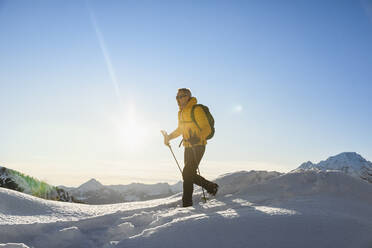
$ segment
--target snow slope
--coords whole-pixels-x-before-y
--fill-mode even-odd
[[[60,201],[69,202],[73,201],[73,199],[67,192],[62,189],[48,184],[44,182],[29,176],[17,171],[0,166],[0,187],[6,188],[19,191],[28,194],[42,198],[56,200]]]
[[[335,247],[372,248],[372,184],[340,172],[332,171],[328,172],[311,170],[284,174],[262,171],[240,172],[224,175],[217,179],[221,189],[216,197],[204,204],[199,201],[201,194],[199,189],[194,196],[194,206],[187,208],[177,207],[181,198],[181,193],[166,198],[148,201],[94,206],[48,201],[5,189],[0,189],[0,242],[6,247],[12,247],[9,243],[15,243],[13,247],[33,247],[37,248],[48,247],[121,247],[256,247]]]

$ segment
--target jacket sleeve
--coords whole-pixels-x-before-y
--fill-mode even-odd
[[[171,140],[175,138],[176,138],[181,135],[181,131],[179,126],[177,129],[172,132],[169,136],[170,141]]]
[[[180,124],[180,112],[178,115],[178,125],[177,129],[172,132],[169,136],[170,141],[171,140],[178,137],[182,134]]]
[[[195,119],[199,126],[201,130],[200,132],[200,136],[202,140],[205,140],[206,138],[211,132],[212,131],[208,120],[206,115],[202,107],[199,106],[195,108],[194,113]]]

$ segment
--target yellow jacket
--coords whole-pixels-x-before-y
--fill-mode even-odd
[[[196,145],[207,145],[206,137],[211,133],[211,128],[208,121],[207,117],[202,107],[195,107],[194,112],[195,121],[196,121],[200,127],[200,130],[198,127],[191,119],[191,112],[193,105],[197,104],[197,99],[194,97],[192,97],[184,108],[178,112],[178,128],[170,134],[170,139],[176,138],[182,134],[184,140],[183,145],[186,147],[191,147],[192,145],[187,141],[190,137],[190,133],[197,136],[201,140]]]

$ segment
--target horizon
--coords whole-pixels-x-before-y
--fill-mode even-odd
[[[100,2],[87,0],[62,2],[36,1],[0,1],[0,30],[3,38],[0,42],[0,114],[5,121],[0,122],[0,165],[29,175],[54,185],[80,185],[92,177],[105,184],[176,182],[182,179],[170,151],[164,144],[160,130],[171,132],[176,128],[178,107],[175,98],[178,88],[190,88],[198,102],[208,106],[216,121],[216,135],[208,144],[200,168],[202,175],[210,179],[239,170],[261,170],[287,172],[296,168],[306,161],[316,162],[346,151],[355,151],[370,162],[372,158],[372,140],[367,137],[372,131],[372,85],[370,81],[372,77],[372,3],[365,1],[313,1],[309,2],[245,1],[223,2],[165,1],[144,3],[125,1]],[[178,161],[183,165],[183,149],[178,149],[179,138],[171,142]]]
[[[96,178],[91,178],[83,182],[81,182],[76,185],[72,185],[54,184],[53,185],[58,187],[60,186],[77,188],[88,182],[93,180],[96,181],[102,185],[105,186],[123,185],[138,184],[150,185],[166,183],[170,185],[171,186],[179,183],[182,182],[182,178],[177,181],[172,180],[170,181],[162,181],[144,182],[140,182],[134,181],[127,183],[120,183],[116,184],[111,182],[109,184],[103,183],[98,179]],[[372,163],[368,158],[366,158],[362,155],[356,152],[342,152],[342,153],[331,155],[326,159],[321,160],[317,162],[315,161],[306,161],[302,163],[297,167],[292,170],[298,169],[302,164],[310,162],[313,164],[317,164],[346,153],[351,153],[360,156],[367,161],[367,162]],[[234,170],[230,172],[226,172],[222,174],[218,175],[214,179],[226,176],[229,174],[231,174],[244,171],[248,172],[251,171],[266,171],[264,170]],[[284,173],[288,173],[292,171],[286,172],[275,171],[277,172]],[[4,167],[8,169],[12,169],[13,168]],[[0,165],[0,168],[5,166]],[[35,177],[31,175],[26,175],[28,176]],[[272,171],[274,170],[270,171],[268,172],[274,172]],[[19,171],[22,173],[24,172]],[[41,180],[37,178],[36,179]]]

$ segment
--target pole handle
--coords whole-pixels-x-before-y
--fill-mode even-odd
[[[168,136],[167,132],[164,130],[159,131],[161,132],[165,139],[166,136]],[[167,145],[169,148],[170,146],[169,141]]]

